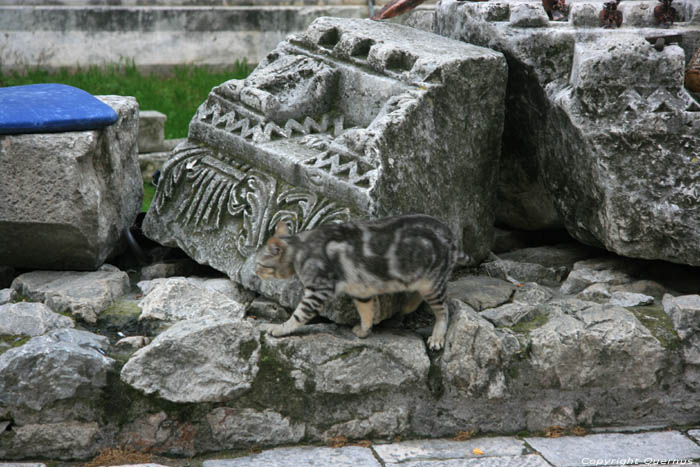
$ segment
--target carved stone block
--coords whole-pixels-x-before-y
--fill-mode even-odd
[[[395,24],[336,18],[319,18],[303,33],[281,42],[245,80],[230,80],[214,88],[190,123],[189,142],[176,148],[164,168],[152,208],[145,219],[144,232],[158,242],[179,246],[197,261],[212,265],[235,279],[246,259],[262,244],[279,220],[287,221],[293,231],[307,230],[323,223],[414,212],[430,213],[444,219],[464,242],[464,250],[479,259],[489,250],[494,218],[493,182],[500,152],[507,65],[502,54]]]

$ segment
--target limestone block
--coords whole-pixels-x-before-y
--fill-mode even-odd
[[[146,153],[164,151],[164,129],[167,118],[166,114],[153,110],[141,110],[139,114],[138,141],[138,147],[139,153]]]
[[[231,80],[214,88],[190,123],[189,143],[177,147],[164,167],[161,181],[143,228],[147,236],[163,244],[179,246],[197,261],[211,265],[236,280],[244,262],[264,241],[279,220],[288,222],[293,233],[328,222],[413,212],[429,212],[446,220],[472,257],[483,257],[489,249],[493,226],[493,184],[500,145],[506,65],[501,54],[394,24],[336,18],[319,18],[306,31],[279,44],[246,80]]]
[[[131,225],[140,210],[143,190],[137,155],[138,107],[136,100],[130,97],[100,96],[101,100],[111,106],[120,117],[115,124],[98,131],[12,135],[0,136],[0,212],[0,263],[17,267],[41,269],[97,269],[119,245],[123,230]]]
[[[625,16],[622,29],[592,29],[600,3],[573,2],[571,22],[545,28],[521,28],[486,17],[490,7],[453,0],[445,0],[436,6],[436,32],[479,45],[486,45],[504,53],[508,57],[509,79],[499,198],[506,208],[499,208],[500,221],[514,226],[545,225],[541,207],[552,203],[569,233],[581,242],[627,256],[700,266],[700,103],[683,88],[683,74],[686,60],[697,46],[699,30],[690,18],[698,8],[688,1],[676,5],[683,20],[674,24],[673,34],[683,34],[683,43],[657,51],[644,37],[662,34],[660,29],[641,29],[652,25],[653,2],[624,2]],[[521,203],[519,194],[537,194],[527,181],[542,188],[545,198]],[[512,10],[518,2],[506,2]]]
[[[35,423],[54,423],[69,419],[95,420],[100,417],[99,399],[104,396],[102,390],[107,383],[107,375],[117,362],[103,354],[109,349],[109,339],[84,331],[66,328],[54,330],[45,335],[34,337],[22,346],[10,349],[0,355],[0,413],[8,413],[18,426]]]
[[[258,361],[260,357],[259,333],[248,322],[231,320],[226,318],[206,316],[198,319],[180,321],[159,335],[147,346],[137,351],[122,368],[121,377],[123,382],[148,394],[158,394],[161,398],[174,402],[211,402],[231,399],[249,390],[258,371]]]

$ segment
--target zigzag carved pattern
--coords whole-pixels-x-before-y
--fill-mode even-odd
[[[343,130],[344,119],[342,115],[331,120],[330,114],[324,114],[318,122],[307,115],[302,123],[294,119],[289,119],[282,127],[271,121],[266,123],[262,121],[251,123],[252,118],[237,114],[234,109],[221,115],[221,107],[216,103],[212,107],[200,114],[200,120],[204,123],[209,123],[216,127],[234,133],[238,133],[243,139],[250,139],[257,143],[270,141],[276,136],[284,138],[291,138],[295,133],[304,135],[327,132],[332,125],[334,137],[340,135]]]
[[[350,157],[328,151],[325,151],[319,155],[310,158],[303,161],[303,164],[316,168],[322,169],[334,176],[346,179],[353,184],[362,187],[369,187],[372,177],[377,170],[365,163]]]

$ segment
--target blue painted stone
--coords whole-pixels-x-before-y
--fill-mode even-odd
[[[60,84],[36,84],[32,85],[5,87],[0,87],[0,134],[39,133],[92,130],[100,129],[112,124],[118,120],[118,115],[112,108],[85,91],[71,86]]]

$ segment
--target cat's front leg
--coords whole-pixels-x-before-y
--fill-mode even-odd
[[[290,318],[285,322],[281,324],[268,324],[262,328],[274,337],[280,337],[292,334],[296,330],[304,325],[318,314],[324,302],[328,300],[332,295],[332,291],[324,290],[315,290],[306,288],[303,297]]]
[[[352,330],[355,335],[360,338],[365,338],[370,334],[373,323],[376,310],[378,306],[378,302],[377,297],[370,297],[368,298],[353,298],[355,305],[360,316],[361,322],[359,325],[354,326]]]

